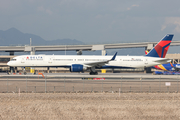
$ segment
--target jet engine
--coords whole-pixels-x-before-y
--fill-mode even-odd
[[[87,69],[87,68],[80,64],[72,64],[71,68],[70,69],[71,72],[81,72]]]

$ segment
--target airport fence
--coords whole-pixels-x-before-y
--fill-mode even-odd
[[[131,79],[133,78],[123,78],[123,77],[115,79],[97,78],[77,78],[71,79],[73,78],[60,77],[62,78],[54,77],[49,77],[45,76],[44,78],[39,76],[31,78],[27,77],[15,78],[8,77],[10,78],[0,78],[0,92],[3,93],[16,93],[20,92],[27,93],[67,93],[71,92],[76,93],[81,93],[92,92],[97,93],[95,92],[101,93],[99,92],[118,93],[116,92],[127,93],[155,93],[159,92],[160,93],[167,93],[171,92],[175,93],[180,91],[180,86],[179,84],[180,80],[179,76],[172,78],[168,79],[159,77],[160,78],[137,78]]]

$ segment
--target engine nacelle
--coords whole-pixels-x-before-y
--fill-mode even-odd
[[[71,72],[81,72],[87,69],[85,68],[87,67],[82,66],[84,65],[78,64],[73,64],[70,69]]]

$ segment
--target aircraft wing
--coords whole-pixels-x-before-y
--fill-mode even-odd
[[[118,52],[116,52],[113,57],[109,60],[96,62],[86,63],[83,64],[89,67],[100,67],[108,63],[110,62],[108,61],[112,61],[115,60],[117,53]]]

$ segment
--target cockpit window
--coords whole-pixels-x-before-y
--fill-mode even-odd
[[[16,61],[16,59],[11,59],[11,61]]]

